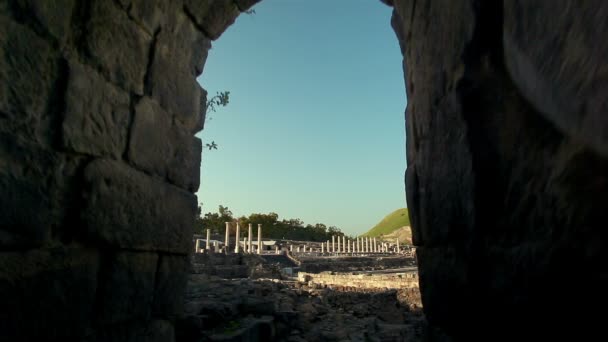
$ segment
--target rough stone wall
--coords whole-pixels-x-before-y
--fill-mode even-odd
[[[369,273],[365,274],[328,272],[314,273],[298,272],[298,281],[311,285],[315,284],[331,286],[331,285],[351,288],[372,289],[391,289],[418,288],[418,275],[414,272],[410,273],[388,274],[373,274]]]
[[[489,340],[577,335],[579,340],[602,331],[601,312],[607,305],[608,215],[608,99],[607,95],[608,45],[605,37],[608,32],[608,4],[604,1],[526,1],[520,0],[498,1],[463,0],[459,1],[395,0],[392,24],[400,42],[404,60],[408,105],[406,116],[408,168],[406,172],[407,199],[418,257],[422,297],[425,313],[431,324],[443,329],[457,339],[469,340],[473,335]]]
[[[173,318],[180,312],[197,202],[194,192],[198,189],[202,145],[193,135],[203,128],[206,93],[196,82],[196,77],[202,72],[211,40],[218,38],[240,13],[257,1],[245,0],[56,0],[52,1],[8,0],[0,3],[0,341],[107,341],[173,341]]]

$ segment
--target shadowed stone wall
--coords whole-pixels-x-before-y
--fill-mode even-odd
[[[421,292],[425,312],[429,321],[458,339],[467,340],[476,335],[484,340],[546,339],[574,335],[580,340],[602,330],[602,312],[607,305],[608,261],[608,101],[608,45],[605,38],[608,31],[608,4],[604,1],[525,1],[521,0],[487,1],[462,0],[454,1],[403,0],[394,2],[393,26],[400,41],[404,58],[408,103],[406,115],[408,168],[406,174],[407,198],[418,256]]]
[[[183,1],[139,0],[5,0],[0,5],[0,341],[173,341],[173,321],[181,309],[197,202],[194,192],[198,190],[202,145],[193,135],[203,128],[206,93],[195,80],[202,71],[211,44],[239,15],[256,1],[187,0]]]

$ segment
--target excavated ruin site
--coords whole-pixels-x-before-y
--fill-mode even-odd
[[[273,341],[434,341],[605,340],[605,309],[608,305],[608,175],[608,2],[601,0],[381,0],[376,5],[393,7],[391,24],[401,48],[406,95],[407,163],[405,182],[418,270],[412,270],[412,258],[387,255],[309,255],[287,250],[267,258],[263,255],[194,251],[193,229],[197,208],[202,143],[194,134],[203,129],[207,95],[195,79],[203,72],[210,46],[239,16],[260,0],[1,0],[0,5],[0,341]]]

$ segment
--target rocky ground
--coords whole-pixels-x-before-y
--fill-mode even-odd
[[[422,341],[426,326],[421,307],[418,289],[348,292],[340,288],[314,288],[297,282],[272,279],[223,279],[216,276],[203,274],[191,274],[185,299],[185,308],[186,316],[180,320],[177,329],[177,342],[212,341],[417,341]]]

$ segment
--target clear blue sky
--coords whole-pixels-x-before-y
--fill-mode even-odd
[[[398,42],[390,26],[391,9],[376,0],[264,0],[255,7],[255,15],[243,15],[214,43],[199,82],[212,95],[219,91],[230,90],[230,104],[226,107],[220,107],[198,136],[206,143],[214,141],[220,146],[218,150],[204,150],[201,171],[201,188],[197,194],[205,212],[215,212],[220,204],[229,207],[235,215],[275,212],[282,218],[300,218],[306,223],[323,223],[336,226],[349,235],[364,232],[393,210],[405,207],[404,172],[406,167],[404,110],[406,106],[405,89]]]

